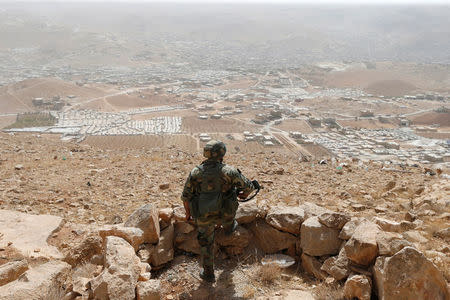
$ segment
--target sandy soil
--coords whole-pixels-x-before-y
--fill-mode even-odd
[[[183,110],[166,111],[160,112],[155,112],[144,114],[133,115],[130,117],[134,120],[146,120],[151,119],[157,117],[163,117],[167,116],[174,117],[180,116],[181,117],[198,117],[198,113],[193,111],[190,109],[187,109]]]
[[[242,132],[247,130],[249,131],[253,131],[258,127],[233,119],[229,118],[215,119],[202,120],[197,117],[189,117],[183,118],[182,129],[183,132],[192,133],[203,133],[201,132],[210,133],[229,133]]]
[[[383,62],[376,65],[376,69],[351,69],[340,72],[332,72],[324,74],[323,85],[333,87],[351,87],[364,89],[368,89],[368,92],[375,92],[387,96],[397,94],[403,91],[408,91],[412,92],[416,87],[419,90],[424,90],[449,91],[449,75],[448,68],[444,67],[434,67],[431,65],[421,65],[405,63],[404,64],[398,63]]]
[[[380,80],[370,84],[366,86],[364,90],[369,93],[376,95],[382,95],[392,97],[396,97],[411,94],[418,89],[415,86],[407,82],[401,80],[397,80],[393,79],[394,80]]]
[[[313,133],[314,131],[313,130],[305,120],[285,120],[280,124],[273,127],[287,132],[291,131],[295,131],[307,134],[309,133]]]
[[[384,128],[389,129],[396,128],[399,126],[398,125],[390,123],[382,123],[376,120],[360,120],[356,121],[352,120],[338,120],[339,124],[345,127],[360,128],[373,129]]]
[[[258,81],[252,80],[243,79],[238,81],[233,81],[217,87],[219,89],[244,89],[252,87]]]
[[[59,96],[63,99],[67,100],[72,103],[77,103],[82,100],[98,97],[109,92],[108,90],[104,90],[93,86],[85,86],[81,87],[73,83],[66,82],[59,79],[51,78],[45,78],[41,79],[31,79],[16,83],[0,89],[0,113],[13,112],[22,112],[25,106],[29,111],[35,109],[31,102],[33,98],[40,97],[48,100],[55,96]],[[76,98],[72,100],[68,100],[66,96],[75,94]]]
[[[193,137],[186,135],[149,135],[127,136],[119,135],[121,136],[88,136],[82,144],[85,144],[107,150],[116,150],[120,149],[124,150],[129,149],[148,149],[166,147],[170,147],[176,145],[185,151],[194,152],[197,150],[197,142]]]
[[[16,117],[14,116],[0,116],[0,129],[12,124],[16,121]]]
[[[2,152],[0,189],[2,194],[1,207],[21,207],[27,210],[40,213],[48,212],[86,221],[91,217],[97,218],[103,214],[105,218],[120,213],[130,213],[139,205],[150,199],[164,205],[179,204],[179,197],[187,172],[202,160],[199,151],[186,149],[174,141],[163,144],[152,141],[154,145],[143,148],[136,141],[134,149],[125,150],[103,149],[87,145],[88,140],[82,145],[62,142],[46,136],[36,137],[26,134],[7,135],[0,134],[0,148]],[[234,142],[225,140],[229,149],[227,162],[237,166],[249,177],[271,182],[262,193],[259,201],[296,202],[311,201],[338,208],[337,195],[344,191],[351,193],[355,201],[364,201],[364,195],[369,194],[375,197],[388,181],[394,180],[406,187],[406,191],[399,195],[394,205],[398,205],[404,201],[421,186],[427,185],[436,179],[432,177],[423,176],[421,168],[414,168],[402,175],[382,171],[380,165],[370,164],[363,168],[352,167],[343,175],[336,175],[335,167],[331,165],[312,166],[311,163],[301,163],[296,159],[267,149],[263,152],[245,152],[245,156],[239,155],[234,146]],[[159,184],[170,182],[170,189],[162,192],[158,188]],[[283,175],[274,175],[273,170],[283,169]],[[18,163],[24,165],[21,170],[13,169]],[[134,145],[124,140],[114,141],[123,144]],[[79,211],[81,215],[77,217],[78,209],[88,207]]]
[[[330,153],[328,150],[321,146],[319,145],[305,144],[300,146],[307,151],[317,160],[321,159],[322,158],[326,158],[330,157]]]
[[[429,125],[438,124],[442,127],[449,127],[450,125],[450,113],[446,113],[428,112],[430,113],[426,113],[419,115],[411,117],[412,123],[418,125]]]

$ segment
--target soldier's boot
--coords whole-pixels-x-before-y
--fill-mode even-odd
[[[233,220],[233,222],[229,227],[228,225],[225,229],[225,234],[227,235],[231,235],[236,229],[238,225],[238,222],[235,220]]]
[[[214,270],[213,266],[209,265],[205,265],[200,273],[200,277],[204,280],[210,282],[215,282],[215,277]]]

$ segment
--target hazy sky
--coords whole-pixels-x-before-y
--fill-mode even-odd
[[[197,3],[244,3],[297,3],[301,4],[306,3],[318,4],[322,3],[333,4],[339,4],[343,3],[352,4],[450,4],[450,0],[115,0],[111,1],[105,0],[0,0],[0,2],[157,2],[162,3],[166,2]]]
[[[135,1],[158,2],[201,2],[216,3],[225,2],[248,3],[262,3],[260,2],[269,3],[350,3],[354,4],[373,3],[381,3],[386,4],[399,3],[403,4],[420,3],[426,4],[433,3],[450,3],[450,0],[171,0],[167,1],[149,0],[135,0]],[[96,1],[92,0],[90,1]]]

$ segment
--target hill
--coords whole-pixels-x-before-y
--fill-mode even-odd
[[[97,288],[97,281],[104,282],[112,264],[118,270],[132,268],[141,259],[152,263],[131,277],[114,276],[120,291],[135,294],[134,286],[138,284],[138,289],[151,284],[160,284],[148,290],[172,299],[207,299],[209,294],[221,300],[236,296],[247,299],[258,297],[299,297],[300,293],[321,299],[342,299],[344,293],[352,293],[331,275],[323,282],[313,278],[325,278],[319,269],[327,258],[336,259],[340,256],[313,256],[297,251],[294,240],[298,238],[300,228],[294,224],[301,214],[309,216],[302,226],[301,250],[313,253],[303,233],[303,226],[311,226],[309,230],[337,231],[332,227],[340,218],[349,224],[363,218],[370,228],[382,228],[382,238],[394,239],[387,243],[377,237],[378,247],[400,246],[401,252],[390,248],[379,248],[395,259],[410,259],[428,266],[425,272],[434,272],[432,276],[421,278],[443,290],[450,279],[448,254],[448,208],[446,197],[449,185],[448,174],[419,166],[395,167],[381,164],[346,161],[325,164],[303,163],[273,152],[247,153],[244,158],[234,148],[227,153],[226,162],[239,167],[247,177],[258,179],[264,188],[253,202],[241,205],[238,218],[240,225],[237,235],[232,239],[223,239],[218,230],[217,281],[214,285],[206,285],[197,278],[199,267],[193,253],[197,253],[194,227],[182,220],[184,212],[179,198],[187,173],[203,159],[194,149],[182,149],[176,144],[157,144],[143,148],[117,148],[103,149],[61,141],[52,135],[0,134],[1,165],[0,174],[0,213],[7,223],[0,222],[0,272],[18,261],[31,267],[27,276],[39,271],[40,277],[30,277],[32,282],[39,282],[40,278],[59,278],[70,284],[64,285],[58,280],[41,283],[41,291],[56,298],[71,295],[111,293]],[[134,211],[148,204],[160,213],[161,238],[158,244],[141,244],[138,229],[121,225]],[[265,267],[260,262],[264,254],[273,252],[288,254],[299,262],[285,271],[273,266]],[[0,288],[0,293],[24,292],[21,281],[14,281]],[[334,211],[328,225],[308,225],[317,215],[324,216]],[[345,248],[349,250],[358,248],[350,232]],[[35,222],[42,223],[21,234],[14,234],[18,228],[23,230]],[[329,240],[341,241],[336,237],[328,236],[320,247],[330,247]],[[360,266],[352,270],[362,276],[371,272]],[[24,245],[22,239],[33,232],[36,237]],[[103,253],[111,263],[104,267],[102,259],[96,260]],[[80,286],[78,280],[91,281],[92,287]],[[396,290],[386,281],[385,293]],[[121,256],[114,259],[115,247],[119,247]],[[129,290],[120,283],[133,282]],[[433,292],[425,287],[414,292]],[[354,260],[359,252],[346,254]],[[51,277],[52,272],[60,272],[58,277]],[[158,252],[152,252],[153,247],[160,247]],[[371,233],[365,230],[362,239]],[[369,284],[369,293],[376,288]],[[11,210],[28,213],[19,215]],[[408,280],[420,280],[411,275]],[[376,277],[377,282],[388,279]],[[22,224],[14,225],[20,218]],[[104,250],[101,237],[105,238]],[[71,287],[58,290],[62,286]]]
[[[106,92],[98,87],[86,86],[79,86],[75,83],[71,83],[55,78],[40,78],[36,79],[30,79],[26,80],[6,86],[0,88],[0,114],[12,113],[29,112],[39,110],[32,103],[33,98],[42,98],[46,100],[52,100],[55,96],[71,104],[75,104],[83,100],[102,96],[106,94]],[[67,96],[75,97],[72,99]]]

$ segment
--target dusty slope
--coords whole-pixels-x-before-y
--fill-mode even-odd
[[[47,213],[64,216],[68,222],[108,224],[115,217],[125,218],[145,202],[153,202],[162,207],[180,204],[179,196],[186,176],[190,169],[202,160],[198,153],[190,153],[175,146],[138,150],[113,150],[107,151],[85,145],[60,142],[57,136],[10,135],[1,133],[0,138],[0,208],[39,213]],[[400,221],[405,218],[405,213],[413,209],[420,209],[421,234],[426,240],[416,244],[450,278],[448,261],[441,261],[439,256],[433,257],[437,250],[448,253],[448,246],[443,239],[436,237],[434,233],[448,226],[449,210],[445,204],[437,208],[433,205],[445,201],[450,194],[449,181],[437,175],[433,176],[426,174],[423,168],[392,168],[397,171],[385,171],[380,165],[349,162],[340,169],[332,165],[319,165],[315,163],[302,163],[278,154],[261,152],[242,157],[231,150],[227,162],[239,167],[249,178],[258,178],[265,188],[257,198],[257,203],[273,206],[278,204],[295,205],[308,201],[356,216],[379,216]],[[171,264],[171,268],[162,270],[159,276],[164,281],[163,294],[182,294],[187,292],[195,294],[213,293],[217,298],[238,297],[250,298],[254,295],[275,295],[281,291],[291,288],[312,289],[317,283],[293,269],[286,271],[284,275],[267,285],[260,282],[258,264],[251,261],[229,261],[218,258],[218,275],[220,279],[214,290],[204,286],[195,277],[199,270],[195,257],[181,256]],[[167,182],[170,188],[162,190],[159,185]],[[76,238],[76,232],[70,232],[66,238]],[[2,253],[6,258],[15,254]],[[58,238],[63,238],[64,234],[60,233]]]
[[[129,150],[102,150],[88,146],[61,142],[54,136],[9,135],[1,133],[0,137],[1,165],[0,177],[1,207],[19,209],[37,213],[51,213],[65,216],[71,220],[88,223],[90,219],[105,223],[116,214],[129,215],[135,208],[148,201],[157,202],[161,207],[180,204],[179,197],[186,177],[191,168],[203,160],[199,153],[191,153],[177,147]],[[401,218],[411,200],[420,195],[424,188],[439,180],[436,176],[425,175],[422,168],[407,168],[405,173],[382,170],[382,165],[353,163],[339,171],[332,165],[319,165],[313,162],[302,163],[290,158],[269,152],[260,152],[242,157],[230,149],[227,162],[240,168],[247,177],[260,180],[265,187],[257,200],[272,203],[296,204],[309,201],[335,209],[351,209],[351,205],[355,203],[363,204],[368,208],[360,214],[374,214],[373,206],[386,206],[392,218]],[[396,190],[386,195],[385,186],[391,181],[395,182]],[[169,190],[159,190],[159,184],[170,183]],[[22,169],[16,170],[15,165],[23,165]]]
[[[75,103],[81,100],[97,97],[105,95],[107,88],[106,86],[104,90],[96,87],[78,86],[74,83],[70,83],[56,78],[40,78],[38,79],[30,79],[26,80],[0,88],[0,113],[13,113],[36,110],[35,109],[32,104],[32,98],[41,97],[47,100],[51,100],[55,96],[59,96],[63,99],[68,100],[66,97],[69,95],[73,95],[77,97],[71,101]]]

